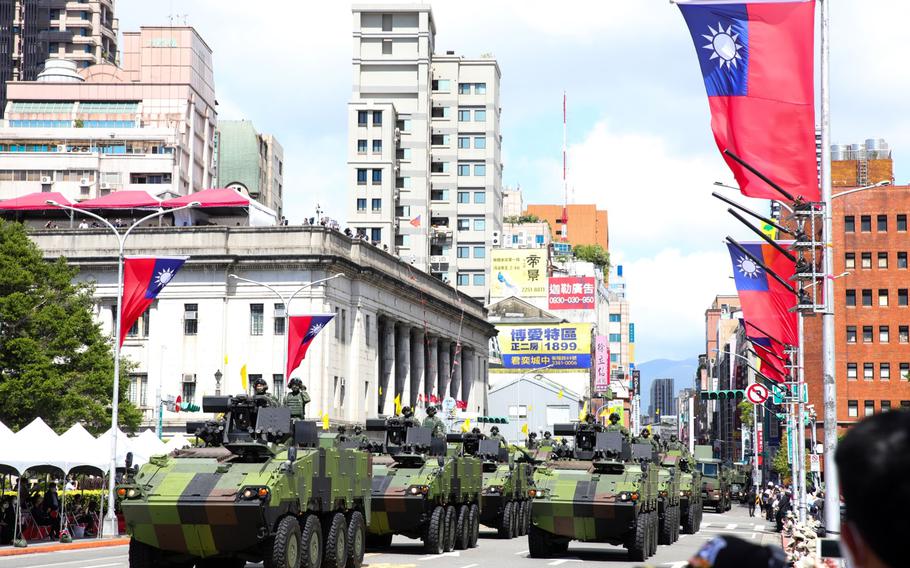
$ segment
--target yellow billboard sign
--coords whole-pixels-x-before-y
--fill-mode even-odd
[[[503,325],[498,326],[503,368],[510,369],[529,369],[568,370],[591,369],[591,339],[592,323],[580,324],[549,324]]]
[[[503,298],[514,296],[522,298],[547,297],[547,267],[548,251],[544,248],[536,249],[494,249],[491,253],[491,297],[498,298]]]

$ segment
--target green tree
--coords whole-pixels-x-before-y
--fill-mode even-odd
[[[573,249],[573,253],[576,259],[593,263],[596,266],[602,268],[605,276],[609,275],[610,261],[609,252],[599,245],[576,245]]]
[[[740,414],[740,419],[744,428],[751,430],[753,426],[754,412],[754,405],[745,400],[739,402],[738,407]]]
[[[13,429],[21,428],[38,416],[60,432],[80,420],[90,432],[99,433],[109,428],[113,369],[112,343],[93,319],[92,285],[73,282],[79,270],[69,266],[63,258],[47,263],[38,247],[28,238],[22,224],[0,221],[0,420]],[[133,431],[139,425],[140,413],[125,398],[128,388],[127,378],[130,365],[126,361],[121,366],[119,419],[122,428]]]

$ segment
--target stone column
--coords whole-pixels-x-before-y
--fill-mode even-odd
[[[426,358],[425,394],[428,398],[431,394],[438,396],[438,374],[439,364],[438,337],[427,335]]]
[[[473,349],[465,348],[462,353],[462,384],[461,395],[462,399],[468,402],[469,409],[472,409],[471,398],[472,390],[476,380],[476,358]]]
[[[427,394],[423,392],[424,386],[425,354],[425,335],[423,330],[418,328],[413,328],[411,335],[411,358],[410,356],[411,368],[408,396],[408,403],[414,408],[416,408],[419,394]]]
[[[462,346],[456,342],[452,342],[452,375],[449,387],[450,395],[457,400],[463,400],[460,395],[461,391],[461,385],[463,373],[462,364],[463,359],[462,354]]]
[[[405,324],[398,324],[396,335],[396,364],[394,396],[400,396],[402,406],[407,405],[407,400],[408,396],[407,387],[411,364],[410,358],[411,354],[411,327]]]
[[[380,322],[380,344],[379,348],[380,358],[380,367],[378,391],[378,413],[386,415],[391,415],[394,409],[393,405],[394,391],[392,378],[395,365],[395,326],[393,321],[384,317]]]
[[[438,344],[438,382],[437,395],[440,401],[447,396],[449,384],[448,384],[451,373],[451,352],[450,354],[451,341],[440,338]]]

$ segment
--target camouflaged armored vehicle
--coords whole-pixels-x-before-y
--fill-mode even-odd
[[[679,457],[678,461],[680,506],[680,522],[682,534],[694,534],[699,531],[703,512],[702,508],[701,473],[694,467],[692,458],[688,455],[683,456],[681,452],[675,452]],[[674,450],[669,453],[674,454]]]
[[[223,414],[223,419],[187,425],[187,430],[203,440],[206,447],[181,450],[166,456],[154,456],[136,472],[131,470],[118,488],[127,530],[132,537],[128,554],[131,568],[171,566],[184,567],[242,567],[247,561],[264,563],[265,567],[359,567],[363,562],[366,522],[370,513],[370,454],[352,449],[319,447],[315,422],[291,421],[290,409],[269,407],[263,396],[204,396],[203,411]]]
[[[659,515],[658,544],[670,545],[679,539],[681,516],[679,486],[678,456],[670,455],[663,455],[660,462],[660,467],[658,471],[658,511]]]
[[[445,439],[432,437],[431,429],[419,427],[416,421],[396,417],[387,419],[367,419],[366,428],[369,432],[385,431],[385,442],[373,446],[372,508],[368,536],[368,546],[382,548],[390,546],[394,534],[401,534],[411,538],[423,540],[427,552],[433,554],[476,546],[479,535],[480,498],[482,479],[481,462],[478,458],[464,455],[461,444],[447,444]]]
[[[696,466],[702,477],[702,484],[701,489],[703,506],[709,506],[714,508],[715,512],[721,513],[731,509],[731,493],[727,475],[721,460],[713,458],[713,450],[711,446],[705,445],[695,445]]]
[[[537,468],[534,478],[531,524],[528,535],[529,549],[532,557],[545,557],[566,551],[570,541],[601,542],[624,546],[633,561],[643,561],[656,552],[658,535],[658,465],[651,463],[656,457],[650,444],[629,444],[619,432],[605,432],[599,424],[564,424],[554,426],[555,435],[574,436],[574,448],[554,451],[544,464]]]
[[[526,535],[530,523],[531,503],[529,492],[533,487],[533,472],[535,460],[527,453],[517,448],[514,453],[494,440],[484,439],[480,436],[468,433],[463,435],[450,435],[450,440],[463,442],[465,454],[474,455],[482,460],[483,482],[480,523],[496,530],[501,538],[513,538]]]

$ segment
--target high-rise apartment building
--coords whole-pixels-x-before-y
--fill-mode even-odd
[[[106,62],[79,70],[73,61],[51,59],[36,81],[13,81],[8,83],[8,101],[0,128],[0,198],[11,198],[39,191],[57,191],[74,200],[90,199],[123,189],[145,190],[153,194],[183,195],[213,186],[217,178],[214,137],[217,121],[211,49],[192,27],[142,27],[141,31],[124,33],[122,68]]]
[[[218,122],[218,186],[238,189],[248,194],[262,204],[274,210],[278,215],[282,214],[283,198],[283,149],[274,136],[258,133],[250,120],[223,120]]]
[[[79,69],[104,61],[117,63],[118,20],[114,16],[114,0],[3,0],[0,4],[0,114],[6,106],[6,81],[28,81],[35,80],[49,57],[74,61]]]
[[[605,250],[609,250],[608,214],[606,210],[598,210],[594,204],[570,204],[566,209],[568,216],[566,229],[568,233],[566,241],[573,246],[580,245],[600,245]],[[527,206],[526,213],[530,215],[535,215],[543,221],[550,223],[554,241],[563,241],[563,213],[564,209],[562,205],[531,204]]]
[[[674,399],[675,397],[675,382],[673,378],[659,378],[652,381],[650,392],[650,401],[649,414],[655,423],[659,423],[661,416],[675,415],[677,410]]]
[[[371,241],[387,246],[405,261],[448,282],[474,298],[484,300],[489,282],[490,265],[487,251],[502,229],[502,174],[499,95],[500,71],[496,60],[488,56],[468,60],[448,50],[444,55],[435,53],[435,23],[430,5],[354,5],[353,9],[353,98],[349,105],[348,162],[351,188],[349,224]]]

